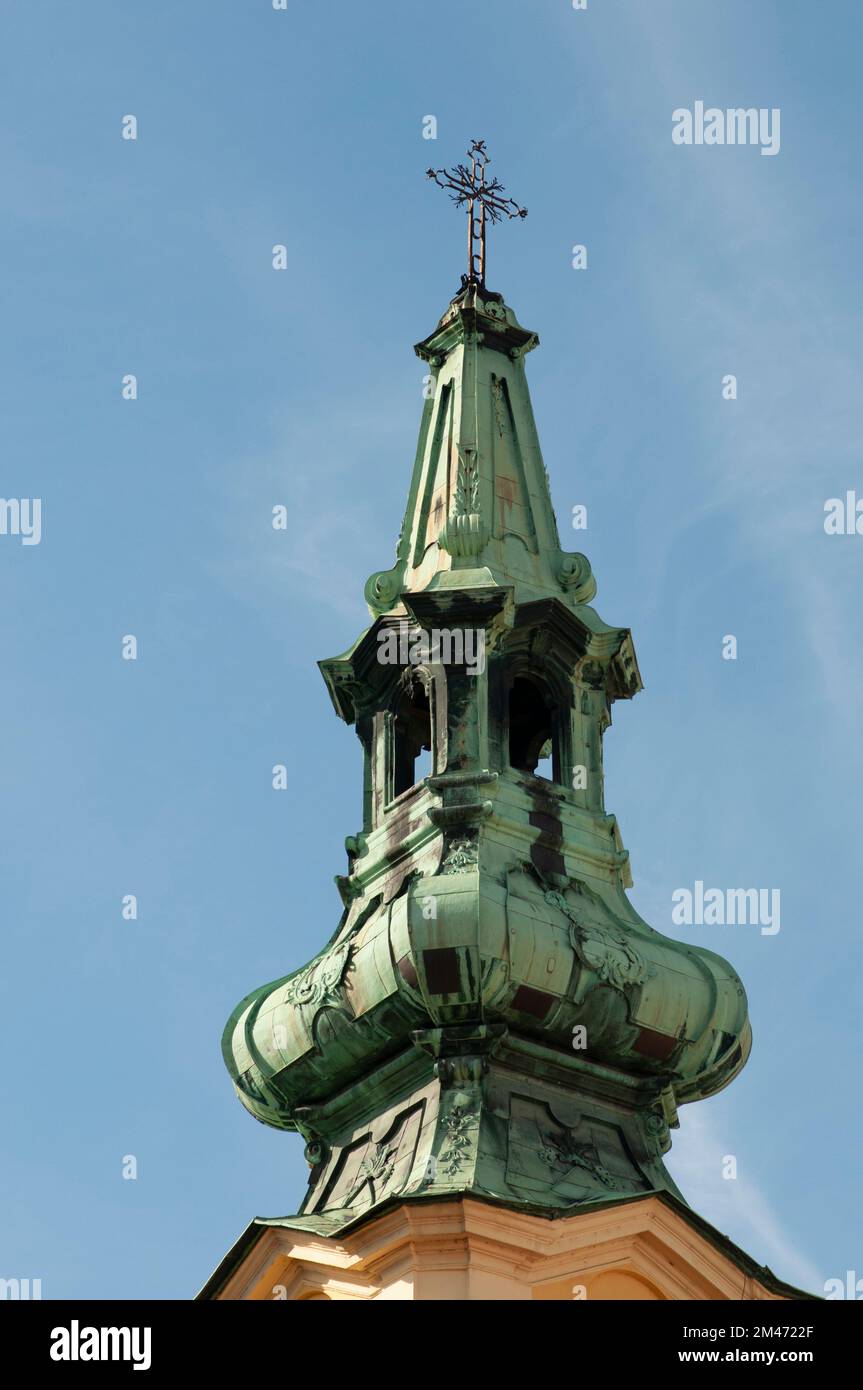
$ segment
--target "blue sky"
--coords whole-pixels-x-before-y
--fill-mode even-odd
[[[852,1],[592,0],[581,14],[565,0],[350,4],[260,0],[93,0],[3,6],[0,188],[2,496],[42,498],[42,543],[0,535],[3,617],[0,861],[3,934],[0,1276],[42,1278],[44,1297],[191,1297],[252,1216],[296,1211],[306,1182],[301,1140],[258,1126],[235,1101],[218,1050],[223,1021],[243,993],[308,961],[335,928],[344,836],[360,828],[360,745],[333,714],[315,660],[344,650],[366,623],[363,581],[392,562],[419,424],[423,369],[411,346],[434,327],[463,271],[464,224],[423,170],[460,159],[471,137],[488,138],[496,170],[530,217],[493,233],[488,279],[543,342],[527,367],[564,544],[590,555],[603,619],[632,627],[646,692],[617,709],[606,742],[607,796],[632,856],[635,906],[657,928],[720,950],[748,987],[755,1042],[749,1065],[726,1093],[683,1110],[669,1165],[695,1208],[784,1278],[812,1288],[863,1266],[860,1223],[859,842],[863,740],[859,715],[862,538],[824,535],[824,501],[863,486],[861,463],[858,75],[863,16]],[[695,883],[781,889],[782,929],[671,927],[671,892]],[[673,145],[671,111],[696,102],[781,109],[781,150]],[[567,530],[574,504],[588,505],[588,532]],[[588,271],[571,270],[572,244],[588,245]],[[121,661],[123,634],[138,636],[139,661]],[[138,375],[139,400],[121,400],[123,374]],[[271,790],[271,767],[288,766],[289,790]],[[269,526],[276,503],[289,507],[288,532]],[[120,901],[138,895],[139,921],[122,920]],[[126,113],[139,118],[138,141],[120,139]],[[270,268],[274,243],[288,247],[287,271]],[[738,376],[738,400],[721,399],[724,374]],[[739,641],[737,662],[720,657],[726,633]],[[137,1156],[138,1180],[122,1180],[125,1154]],[[725,1154],[737,1156],[738,1180],[722,1180]],[[437,142],[421,138],[426,114],[438,118]]]

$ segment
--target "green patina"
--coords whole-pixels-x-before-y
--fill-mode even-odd
[[[605,811],[601,746],[614,701],[635,696],[642,685],[629,630],[606,625],[589,605],[597,589],[586,557],[562,551],[528,393],[523,357],[538,343],[499,297],[469,279],[418,351],[431,379],[395,566],[372,576],[365,589],[373,623],[347,652],[320,665],[338,715],[357,728],[365,763],[362,831],[347,839],[348,872],[337,880],[345,911],[331,940],[311,964],[246,996],[227,1023],[222,1049],[240,1100],[261,1122],[303,1134],[312,1176],[297,1226],[326,1233],[344,1228],[387,1203],[466,1193],[549,1215],[657,1191],[681,1197],[662,1163],[679,1104],[712,1095],[741,1070],[751,1045],[745,994],[735,971],[717,954],[667,938],[643,921],[627,898],[629,863],[615,818]],[[415,771],[425,748],[432,766],[427,776]]]

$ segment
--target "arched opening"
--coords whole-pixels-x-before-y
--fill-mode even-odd
[[[393,723],[393,798],[404,792],[432,773],[432,753],[431,712],[428,694],[420,680],[414,680],[411,688],[405,691],[398,706]]]
[[[517,677],[511,687],[509,697],[509,762],[513,769],[555,781],[558,767],[558,755],[554,715],[541,684],[529,677]]]

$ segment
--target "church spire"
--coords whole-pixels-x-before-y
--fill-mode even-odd
[[[454,298],[432,334],[416,345],[415,351],[431,368],[407,506],[394,568],[372,575],[366,587],[366,598],[375,616],[390,610],[401,592],[463,584],[465,577],[448,576],[449,571],[475,571],[478,580],[512,585],[519,598],[562,597],[572,603],[590,601],[597,589],[586,556],[562,551],[530,400],[524,364],[525,355],[538,345],[538,335],[522,327],[501,296],[469,282]]]
[[[524,358],[540,342],[536,333],[522,327],[502,296],[484,287],[484,248],[478,261],[471,250],[469,274],[432,333],[414,348],[429,368],[427,390],[409,495],[394,567],[371,575],[364,593],[374,617],[392,610],[401,593],[464,586],[471,572],[471,582],[510,586],[517,601],[561,596],[571,605],[589,602],[597,588],[586,556],[562,551],[529,395]],[[527,210],[504,198],[501,184],[460,164],[454,172],[428,170],[468,211],[472,238],[477,217],[524,216]],[[484,142],[474,142],[471,151],[484,157]]]
[[[546,1214],[657,1191],[679,1195],[662,1162],[679,1104],[713,1094],[734,1077],[749,1055],[750,1035],[744,990],[731,966],[710,951],[676,942],[650,927],[629,902],[630,866],[616,819],[604,806],[603,743],[614,701],[635,695],[642,686],[629,631],[605,624],[589,604],[597,589],[586,557],[562,552],[528,393],[523,358],[538,340],[485,284],[472,252],[471,272],[431,335],[415,348],[431,372],[396,564],[370,578],[365,591],[374,621],[347,652],[320,663],[336,712],[356,728],[363,754],[362,828],[347,839],[348,871],[337,880],[344,911],[332,937],[311,963],[247,995],[230,1018],[222,1045],[239,1098],[259,1120],[304,1134],[312,1177],[297,1228],[334,1233],[387,1202],[465,1195]]]

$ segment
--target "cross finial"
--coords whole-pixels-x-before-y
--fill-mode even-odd
[[[473,140],[467,152],[470,167],[460,163],[453,169],[428,169],[427,177],[449,192],[457,206],[468,205],[468,272],[466,282],[485,286],[486,250],[486,218],[495,224],[504,216],[510,219],[527,217],[527,209],[521,207],[512,199],[503,197],[504,187],[497,178],[486,180],[486,169],[490,161],[484,140]]]

